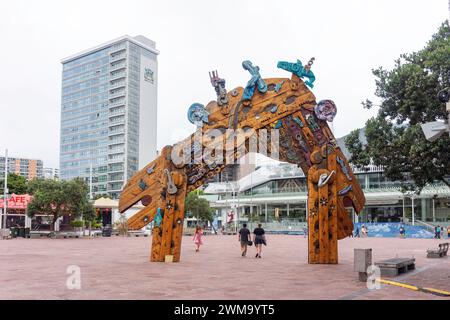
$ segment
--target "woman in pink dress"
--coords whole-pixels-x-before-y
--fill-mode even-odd
[[[193,240],[196,246],[196,252],[198,252],[200,248],[200,244],[201,246],[203,243],[202,239],[203,233],[203,231],[201,227],[197,225],[195,231]]]

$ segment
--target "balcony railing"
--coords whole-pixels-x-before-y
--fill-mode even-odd
[[[125,151],[124,147],[123,146],[119,147],[109,148],[108,153],[111,154],[120,153],[124,153]]]
[[[112,136],[124,134],[125,132],[125,130],[124,129],[120,129],[120,130],[109,131],[108,134],[108,136]]]
[[[124,62],[121,63],[113,64],[110,66],[110,72],[116,71],[122,69],[126,68],[126,63]]]
[[[113,93],[111,93],[109,94],[109,98],[110,100],[113,99],[121,97],[125,97],[126,94],[126,90],[121,90],[121,91]]]
[[[125,157],[121,156],[123,157],[118,157],[110,159],[108,159],[108,164],[119,163],[123,163],[125,159]]]
[[[126,86],[126,82],[124,81],[117,81],[119,82],[110,83],[109,90],[110,88],[110,90],[119,88],[124,87]]]
[[[120,118],[116,118],[110,119],[109,124],[109,126],[111,126],[125,124],[125,117],[118,117]],[[110,115],[111,117],[111,112]]]
[[[125,138],[123,137],[116,139],[111,139],[108,141],[108,145],[110,145],[121,144],[125,142]]]
[[[113,107],[126,105],[125,104],[125,99],[121,99],[121,100],[114,101],[109,103],[109,107]]]
[[[115,53],[120,52],[118,51],[126,50],[126,44],[124,41],[124,43],[113,45],[115,46],[112,46],[110,50],[111,50],[110,53],[112,56]]]
[[[119,61],[123,59],[126,59],[126,55],[127,56],[125,52],[123,53],[112,56],[110,56],[110,62],[114,62]]]
[[[116,80],[121,78],[125,78],[126,76],[126,72],[122,71],[124,72],[119,72],[111,73],[110,77],[110,81]]]

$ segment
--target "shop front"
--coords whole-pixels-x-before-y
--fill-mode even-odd
[[[6,211],[6,217],[2,212],[2,220],[5,216],[6,224],[6,228],[17,227],[31,227],[31,219],[27,215],[27,207],[33,197],[27,194],[21,195],[12,194],[7,198],[6,203],[7,210]],[[0,199],[0,207],[3,213],[4,203],[4,199]]]

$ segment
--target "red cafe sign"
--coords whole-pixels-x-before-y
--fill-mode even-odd
[[[10,209],[26,209],[28,205],[29,202],[31,202],[32,196],[28,195],[29,194],[22,195],[18,195],[12,194],[10,198],[8,199],[7,200],[7,208]],[[4,199],[0,199],[0,208],[4,208]]]

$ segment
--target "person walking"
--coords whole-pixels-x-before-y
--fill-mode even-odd
[[[253,233],[254,235],[254,241],[256,249],[256,253],[257,251],[255,258],[261,258],[262,244],[267,245],[267,244],[265,236],[265,231],[262,227],[262,224],[258,224],[258,227],[254,229]]]
[[[360,233],[359,228],[357,225],[355,232],[355,237],[359,238],[360,237]]]
[[[450,224],[447,228],[447,236],[449,240],[450,238]]]
[[[437,239],[441,239],[441,228],[439,224],[436,228],[436,235]]]
[[[193,240],[196,247],[196,252],[199,252],[200,247],[203,243],[202,239],[203,233],[203,232],[202,228],[198,225],[197,224]]]
[[[247,228],[247,224],[244,223],[238,234],[238,241],[240,241],[241,247],[241,256],[244,257],[246,256],[247,252],[247,248],[250,243],[251,246],[251,233],[249,229]]]
[[[399,230],[400,238],[406,238],[405,229],[403,226],[404,225],[402,225]]]
[[[366,237],[366,228],[364,224],[361,226],[361,235],[362,237]]]

